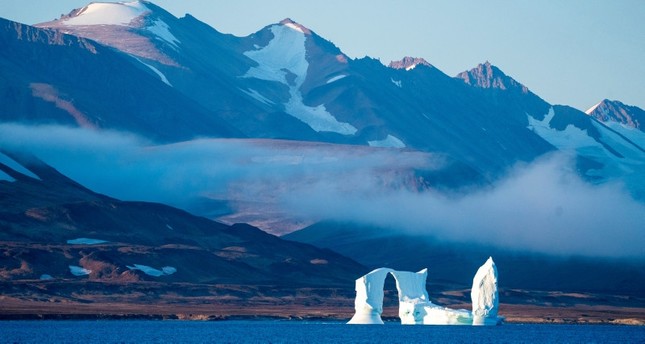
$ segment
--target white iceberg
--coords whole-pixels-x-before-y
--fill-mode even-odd
[[[472,312],[473,318],[473,325],[496,325],[499,321],[498,315],[499,301],[499,297],[497,287],[497,270],[492,258],[489,258],[484,265],[479,268],[473,280],[473,284],[471,290]]]
[[[389,273],[395,278],[399,299],[399,316],[402,324],[445,325],[495,325],[500,324],[503,318],[498,317],[499,298],[497,288],[497,269],[491,257],[478,270],[473,280],[473,285],[471,291],[472,311],[451,309],[434,304],[430,301],[426,290],[427,268],[418,272],[398,271],[387,268],[379,268],[356,280],[355,314],[348,324],[384,324],[381,318],[383,303],[383,289],[386,277]]]
[[[384,324],[381,318],[384,293],[384,283],[388,273],[395,271],[388,268],[379,268],[356,280],[355,288],[356,292],[355,305],[355,314],[348,324]]]

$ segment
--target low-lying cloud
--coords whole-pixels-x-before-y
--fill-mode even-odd
[[[0,127],[0,148],[25,151],[37,156],[71,178],[94,190],[120,199],[154,201],[184,207],[198,197],[232,200],[232,204],[256,204],[291,215],[295,219],[348,221],[391,228],[415,235],[429,235],[444,240],[498,245],[502,247],[554,254],[645,258],[645,204],[634,200],[620,183],[590,184],[580,179],[573,169],[574,164],[569,157],[559,154],[544,157],[533,163],[515,166],[503,180],[465,195],[433,191],[420,192],[407,186],[413,169],[440,170],[446,162],[439,156],[425,153],[312,143],[297,144],[287,141],[203,139],[167,145],[155,145],[139,137],[129,134],[54,126],[29,126],[3,123]]]
[[[321,217],[400,229],[407,233],[429,235],[445,240],[495,245],[507,248],[554,254],[571,254],[591,256],[632,256],[645,257],[645,205],[633,199],[620,183],[597,185],[592,185],[581,180],[570,167],[574,165],[569,157],[556,154],[541,159],[529,165],[518,166],[504,179],[492,186],[457,197],[434,192],[415,193],[402,190],[391,190],[365,197],[335,190],[335,185],[322,182],[306,194],[317,194],[316,198],[306,197],[305,193],[288,195],[291,209],[297,209],[296,213],[305,213]]]

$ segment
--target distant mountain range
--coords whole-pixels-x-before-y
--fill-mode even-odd
[[[422,58],[406,57],[387,66],[370,57],[351,59],[334,44],[289,18],[243,38],[222,33],[189,15],[178,18],[146,0],[120,3],[92,3],[53,21],[32,26],[0,19],[0,124],[30,126],[57,125],[84,128],[91,132],[125,132],[147,140],[151,151],[162,152],[167,146],[216,138],[263,147],[279,147],[268,163],[296,166],[309,162],[296,176],[283,176],[282,184],[261,188],[263,193],[241,192],[244,182],[231,186],[227,195],[214,195],[206,188],[186,211],[223,220],[252,223],[271,233],[284,234],[322,219],[272,212],[292,184],[325,190],[325,184],[311,175],[329,173],[320,166],[331,161],[349,170],[355,157],[377,156],[373,169],[382,173],[372,184],[390,190],[449,193],[451,197],[500,182],[516,165],[529,164],[551,153],[562,152],[574,156],[576,174],[591,184],[620,183],[639,203],[645,199],[645,153],[644,110],[606,99],[584,113],[569,106],[550,104],[488,61],[451,78]],[[177,271],[160,277],[174,281],[244,283],[298,283],[303,280],[330,285],[361,275],[366,267],[337,254],[276,238],[248,225],[223,225],[161,204],[117,201],[108,189],[99,195],[61,174],[64,164],[50,166],[45,156],[37,163],[21,157],[38,152],[18,152],[1,147],[5,159],[16,161],[36,176],[31,178],[2,162],[0,168],[6,176],[0,179],[2,242],[6,254],[1,272],[5,278],[37,278],[39,274],[70,277],[69,265],[88,272],[91,280],[151,279],[137,264],[161,270],[166,264]],[[385,264],[384,257],[402,253],[383,242],[359,235],[362,225],[343,226],[324,221],[288,238],[334,249],[369,267]],[[633,292],[633,287],[618,288],[617,281],[633,272],[632,266],[616,270],[615,282],[596,287]],[[566,271],[591,264],[554,264],[563,280],[577,278]],[[244,204],[222,216],[209,201]],[[441,160],[432,168],[402,162],[409,157]],[[107,241],[99,245],[65,243],[77,238],[93,238]],[[461,262],[481,262],[479,247]],[[410,269],[411,259],[407,255],[392,268]],[[232,159],[244,167],[263,157]],[[382,255],[372,256],[367,243],[379,245]],[[464,276],[445,273],[442,278],[452,283]],[[455,255],[457,245],[446,248],[444,259]],[[188,267],[188,257],[199,257],[201,264]],[[642,273],[626,282],[643,282]],[[609,263],[604,272],[623,263]],[[575,290],[581,284],[569,283],[567,288]],[[552,258],[539,256],[537,265]],[[337,180],[346,174],[328,174]],[[415,236],[406,234],[405,245]],[[508,263],[514,256],[505,251]],[[437,249],[436,243],[422,247]]]

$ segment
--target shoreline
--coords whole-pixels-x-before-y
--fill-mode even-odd
[[[15,304],[9,310],[3,307],[0,311],[0,321],[28,321],[51,320],[59,321],[80,320],[94,320],[117,321],[128,320],[171,321],[175,320],[184,321],[326,321],[344,323],[353,316],[345,309],[326,307],[287,306],[239,307],[232,309],[231,305],[150,305],[151,307],[144,305],[85,305],[91,307],[78,307],[82,305],[65,305],[65,307],[50,307],[30,303],[24,309]],[[626,326],[645,326],[645,309],[607,306],[551,307],[501,304],[500,309],[500,316],[505,317],[504,323],[511,324],[613,325]],[[384,322],[398,322],[397,309],[393,307],[384,308],[383,318]],[[150,308],[157,309],[152,312]]]

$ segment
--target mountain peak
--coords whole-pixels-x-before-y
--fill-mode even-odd
[[[303,33],[308,35],[311,34],[311,30],[310,30],[306,27],[298,23],[290,18],[286,18],[279,22],[279,25],[282,25]]]
[[[432,67],[432,65],[423,58],[418,58],[406,56],[402,59],[397,61],[390,61],[389,68],[410,70],[415,68],[416,66],[421,65]]]
[[[645,130],[645,110],[639,108],[635,106],[628,105],[616,100],[605,99],[585,111],[586,114],[602,122],[616,122],[626,126],[642,130]]]
[[[57,21],[66,26],[81,26],[104,25],[108,25],[129,26],[131,22],[147,13],[153,12],[148,6],[149,2],[138,0],[137,1],[121,2],[93,2],[79,9],[75,9],[68,14],[63,16]]]
[[[55,29],[65,33],[94,40],[105,45],[115,47],[132,55],[156,61],[166,65],[178,66],[177,62],[167,54],[167,51],[179,51],[181,44],[180,39],[175,36],[178,19],[162,8],[147,1],[138,0],[123,2],[92,2],[84,7],[76,9],[54,21],[37,24],[34,26],[41,28]],[[170,49],[160,49],[161,45]]]
[[[497,67],[488,61],[480,64],[469,71],[465,71],[457,75],[458,78],[462,79],[465,83],[475,87],[484,88],[495,88],[504,90],[517,89],[521,90],[522,93],[529,93],[528,88],[507,75]]]

